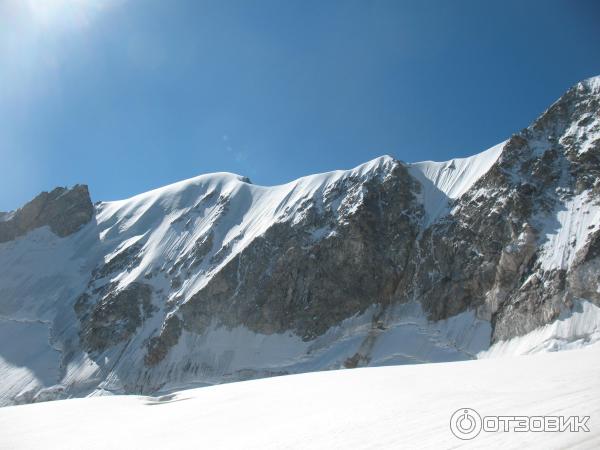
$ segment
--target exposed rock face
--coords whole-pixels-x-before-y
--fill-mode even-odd
[[[42,194],[17,212],[0,215],[0,242],[9,241],[45,224],[63,241],[47,243],[49,255],[57,245],[80,276],[68,283],[57,272],[18,282],[31,288],[20,300],[9,305],[23,316],[55,307],[55,316],[42,318],[51,326],[51,342],[62,351],[61,366],[72,371],[58,379],[61,395],[93,389],[100,380],[112,380],[102,386],[118,392],[155,392],[166,386],[212,383],[306,370],[472,357],[482,348],[470,348],[468,334],[485,322],[485,344],[521,336],[570,312],[580,297],[600,305],[600,86],[599,78],[575,85],[528,128],[510,137],[484,165],[479,158],[414,167],[385,156],[350,170],[305,177],[285,185],[270,187],[253,186],[246,178],[226,173],[202,176],[121,201],[91,205],[85,186]],[[16,241],[0,246],[0,262],[23,260]],[[455,197],[444,181],[462,184]],[[0,307],[3,292],[20,292],[19,285],[7,291],[0,283]],[[86,382],[70,381],[79,369]],[[94,226],[80,228],[95,217]],[[447,331],[447,341],[435,340]],[[39,286],[50,286],[41,295]]]
[[[600,305],[600,268],[600,229],[589,236],[586,244],[577,254],[573,265],[568,274],[567,280],[568,290],[570,295],[589,299]]]
[[[165,358],[170,348],[176,345],[181,335],[182,327],[182,322],[177,316],[173,315],[165,320],[164,326],[159,335],[151,338],[148,343],[147,353],[144,358],[144,361],[147,366],[151,367],[156,365]]]
[[[544,233],[554,233],[561,225],[554,222],[559,211],[569,208],[575,200],[581,201],[581,208],[600,203],[597,188],[600,164],[598,140],[600,103],[597,83],[584,82],[571,89],[530,127],[515,135],[507,142],[497,163],[455,205],[451,215],[426,230],[420,244],[425,263],[416,271],[421,274],[417,293],[434,320],[450,316],[467,308],[477,307],[483,316],[491,319],[494,326],[493,341],[501,340],[524,334],[555,319],[563,309],[571,308],[571,297],[598,298],[590,292],[598,289],[598,281],[592,274],[595,263],[588,263],[585,268],[578,261],[569,268],[569,250],[546,244]],[[543,262],[553,258],[551,252],[562,253],[562,262],[553,266]],[[584,254],[592,256],[594,252],[583,249],[579,260],[585,259]],[[575,127],[573,123],[586,125],[585,133]]]
[[[348,179],[332,188],[319,207],[316,200],[306,204],[303,220],[297,223],[283,222],[276,224],[228,263],[207,285],[181,306],[181,316],[185,329],[201,334],[213,321],[232,327],[241,324],[258,333],[271,334],[292,330],[306,341],[313,339],[344,319],[360,313],[373,304],[387,304],[392,301],[395,291],[410,281],[406,269],[414,251],[414,241],[417,235],[422,208],[415,201],[414,192],[419,188],[399,162],[390,168],[383,168],[382,181],[377,178],[365,184],[358,180]],[[348,207],[335,216],[332,205],[340,202]],[[364,190],[364,198],[358,199],[354,193]],[[323,237],[314,239],[320,233]]]
[[[83,185],[77,185],[70,189],[64,188],[57,188],[50,192],[43,192],[17,211],[10,213],[3,213],[5,217],[0,217],[0,242],[6,242],[21,236],[34,229],[47,225],[57,236],[64,237],[76,232],[83,225],[89,222],[93,218],[94,210],[89,194],[87,186]]]
[[[141,326],[143,321],[150,317],[156,308],[152,304],[152,287],[146,284],[134,282],[120,290],[114,289],[109,289],[107,294],[102,297],[100,301],[93,306],[89,312],[85,310],[85,304],[90,297],[86,295],[82,296],[75,306],[76,310],[80,313],[81,326],[81,338],[84,348],[88,352],[101,352],[132,337],[133,333]]]
[[[361,313],[374,304],[386,305],[391,303],[396,291],[411,282],[410,273],[407,268],[412,256],[422,214],[422,206],[416,201],[415,194],[420,188],[401,163],[389,160],[374,170],[365,183],[364,177],[346,177],[331,185],[321,194],[305,199],[300,210],[271,226],[234,257],[226,260],[236,240],[218,249],[213,249],[214,232],[210,231],[198,238],[188,253],[164,270],[170,278],[171,290],[182,288],[182,278],[188,278],[191,269],[221,267],[205,285],[179,306],[181,299],[175,296],[167,305],[170,311],[159,333],[147,341],[145,362],[149,367],[157,365],[177,343],[183,330],[201,335],[211,326],[224,326],[230,328],[242,325],[255,332],[267,335],[292,331],[306,341],[314,339],[343,320]],[[90,284],[88,301],[111,270],[104,268],[115,266],[114,260],[125,261],[119,267],[133,267],[140,262],[139,245],[132,245],[96,271],[96,277]],[[208,196],[206,200],[214,203],[218,212],[216,222],[221,221],[228,211],[229,198]],[[192,219],[181,216],[175,223],[187,223]]]

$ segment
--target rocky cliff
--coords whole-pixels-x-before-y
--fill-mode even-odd
[[[43,192],[18,210],[10,213],[0,213],[0,243],[10,241],[40,227],[47,226],[58,236],[65,237],[74,233],[87,223],[91,221],[94,215],[94,208],[91,202],[87,185],[77,185],[70,189],[59,187],[50,192]]]

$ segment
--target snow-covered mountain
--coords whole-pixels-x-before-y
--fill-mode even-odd
[[[385,156],[352,169],[309,176],[277,187],[256,186],[244,177],[226,173],[204,175],[120,201],[92,204],[85,185],[44,193],[17,211],[0,214],[0,400],[1,405],[66,397],[113,393],[160,393],[188,387],[281,374],[348,367],[463,360],[489,356],[577,347],[600,339],[600,206],[600,77],[577,84],[530,126],[499,145],[470,158],[407,164]]]

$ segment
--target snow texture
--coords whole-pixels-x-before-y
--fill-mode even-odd
[[[310,373],[242,382],[184,391],[159,397],[123,396],[78,399],[0,408],[0,447],[10,449],[33,449],[41,446],[47,449],[189,449],[203,448],[220,449],[313,449],[336,448],[372,449],[423,448],[528,448],[551,449],[567,448],[592,449],[600,447],[600,428],[596,425],[600,412],[600,383],[600,348],[598,344],[585,349],[533,356],[423,365],[411,365]],[[450,416],[457,410],[466,407],[475,409],[481,416],[590,416],[589,432],[482,432],[471,441],[460,440],[450,433]]]
[[[493,358],[516,355],[524,355],[542,352],[551,352],[581,348],[596,343],[600,340],[600,308],[587,301],[577,301],[572,311],[564,312],[558,320],[537,329],[523,336],[513,338],[507,341],[501,341],[494,344],[489,349],[478,354],[478,358]]]
[[[421,200],[426,212],[426,226],[450,211],[451,202],[459,198],[472,187],[477,180],[486,173],[498,159],[506,142],[503,142],[479,154],[465,158],[458,158],[443,162],[428,161],[409,164],[409,173],[419,181],[422,187]]]

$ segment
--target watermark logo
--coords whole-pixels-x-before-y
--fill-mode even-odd
[[[475,438],[482,431],[482,420],[479,414],[474,410],[470,408],[465,408],[455,411],[450,420],[450,427],[453,434],[460,439],[465,440],[469,440]]]
[[[482,432],[590,432],[589,428],[587,424],[590,418],[589,416],[485,416],[482,418],[478,412],[470,408],[461,408],[453,413],[450,420],[450,428],[453,434],[458,438],[464,440],[469,440],[475,438]]]

